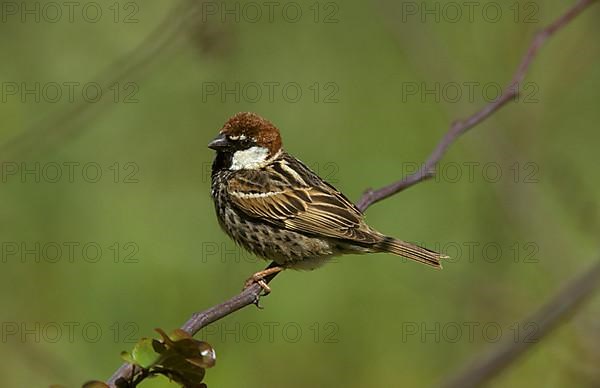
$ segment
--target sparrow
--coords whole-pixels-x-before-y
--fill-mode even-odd
[[[343,254],[390,253],[441,269],[441,260],[447,256],[413,244],[384,235],[366,224],[362,213],[344,194],[322,179],[298,159],[284,151],[279,130],[270,122],[252,112],[241,112],[230,118],[219,131],[219,135],[207,145],[216,152],[211,171],[211,192],[219,224],[226,234],[249,252],[272,262],[266,270],[255,273],[246,283],[246,287],[255,282],[259,283],[266,294],[271,291],[263,279],[269,275],[288,269],[312,270],[327,262],[332,257]]]

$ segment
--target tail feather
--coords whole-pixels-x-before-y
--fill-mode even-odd
[[[442,268],[441,260],[449,257],[440,253],[406,242],[390,237],[385,237],[381,242],[376,245],[376,248],[381,252],[386,252],[395,254],[434,267],[438,269]]]

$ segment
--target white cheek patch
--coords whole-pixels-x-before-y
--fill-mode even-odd
[[[269,154],[269,149],[262,147],[255,146],[245,150],[236,151],[233,155],[230,170],[252,169],[256,169],[262,167],[267,159]]]

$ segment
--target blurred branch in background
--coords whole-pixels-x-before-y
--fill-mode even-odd
[[[518,84],[524,79],[531,63],[544,42],[556,32],[565,26],[596,0],[579,0],[555,21],[536,34],[514,75],[512,81],[499,99],[487,105],[467,119],[454,122],[427,160],[423,168],[418,172],[378,190],[367,190],[356,206],[363,212],[371,205],[433,176],[435,167],[450,146],[458,137],[496,112],[518,94]],[[540,325],[539,339],[541,338],[562,319],[574,311],[582,300],[596,289],[600,275],[600,262],[591,271],[587,271],[571,283],[555,298],[531,318]],[[208,325],[242,308],[252,304],[257,304],[262,290],[258,284],[254,284],[232,298],[205,311],[194,314],[181,328],[193,335]],[[459,376],[451,386],[472,386],[465,383],[471,381],[475,384],[499,372],[533,343],[523,342],[501,350],[487,362],[474,367],[473,372],[469,369],[466,374]],[[112,387],[118,379],[128,379],[134,371],[132,364],[123,364],[108,381]],[[266,281],[271,280],[276,276],[272,274]]]
[[[495,376],[533,345],[539,342],[568,317],[572,315],[577,309],[597,288],[600,284],[600,261],[597,261],[591,268],[583,271],[566,285],[561,291],[541,307],[532,315],[522,322],[535,323],[536,330],[529,335],[527,340],[510,342],[502,344],[488,354],[475,357],[473,362],[469,366],[441,386],[445,388],[466,388],[479,386]]]
[[[159,56],[173,45],[177,39],[191,29],[197,21],[201,8],[202,0],[181,0],[167,15],[147,36],[139,45],[109,66],[94,78],[104,89],[108,89],[117,82],[125,82],[133,76],[139,77]],[[62,143],[68,136],[74,136],[82,132],[90,118],[100,113],[110,105],[109,99],[102,99],[95,103],[91,104],[85,101],[81,101],[55,114],[51,117],[43,119],[20,134],[0,145],[0,153],[4,159],[13,158],[17,156],[23,156],[28,152],[39,151],[41,146],[51,149]]]

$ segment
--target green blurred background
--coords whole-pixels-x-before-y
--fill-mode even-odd
[[[470,114],[494,97],[496,85],[506,85],[534,33],[564,11],[572,2],[477,2],[471,17],[463,3],[458,3],[462,17],[443,2],[396,2],[376,1],[251,3],[182,1],[80,2],[70,17],[66,3],[56,2],[64,13],[59,17],[48,1],[1,2],[0,29],[2,100],[0,104],[2,253],[0,292],[2,330],[0,378],[3,387],[79,386],[88,379],[107,379],[120,364],[119,351],[130,349],[140,336],[154,336],[153,328],[175,329],[191,315],[237,293],[248,276],[266,264],[237,249],[217,226],[209,191],[209,169],[214,153],[205,146],[229,116],[239,111],[254,111],[274,122],[281,130],[286,148],[356,201],[367,187],[379,187],[399,178],[425,159],[452,120]],[[367,222],[385,233],[446,251],[453,257],[440,272],[387,255],[345,256],[314,272],[285,272],[272,283],[274,293],[263,300],[264,310],[248,307],[198,334],[216,348],[218,360],[205,379],[209,387],[415,387],[435,385],[496,343],[525,338],[534,328],[517,324],[574,275],[591,264],[597,252],[600,226],[598,155],[598,90],[600,78],[597,9],[593,7],[547,43],[532,66],[523,96],[461,139],[444,158],[440,178],[414,187],[367,210]],[[571,320],[493,380],[492,386],[599,386],[600,303],[595,297]],[[165,379],[145,382],[142,387],[172,387]],[[66,83],[78,83],[70,100]],[[102,97],[95,101],[95,82],[102,88]],[[61,85],[62,95],[56,99],[56,84]]]

